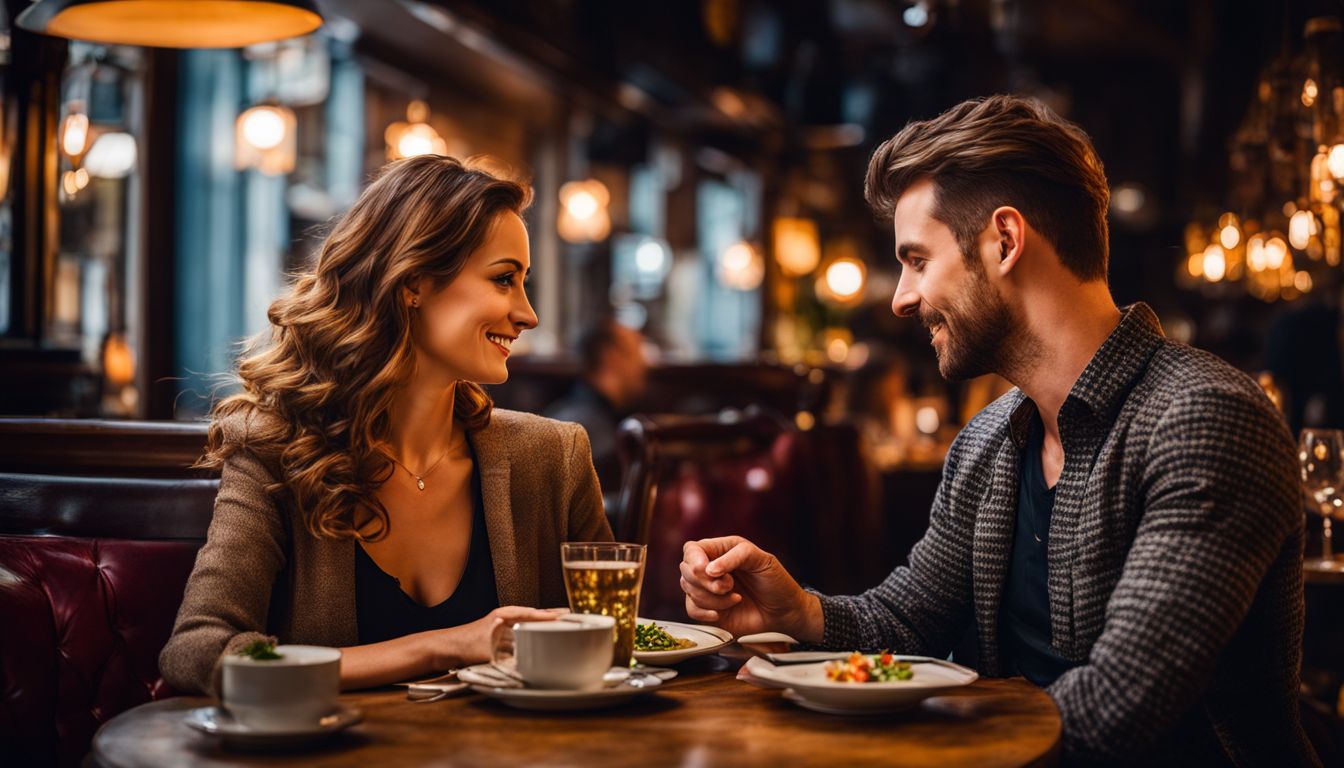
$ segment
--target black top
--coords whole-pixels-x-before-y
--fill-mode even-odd
[[[1044,428],[1038,413],[1032,417],[1020,465],[1018,501],[1014,541],[1001,611],[1004,658],[1007,664],[1036,685],[1046,687],[1074,665],[1055,652],[1051,645],[1051,634],[1047,558],[1050,522],[1056,491],[1046,484],[1041,459]]]
[[[484,513],[483,501],[478,472],[472,471],[473,509],[471,539],[467,561],[460,581],[453,594],[439,604],[429,607],[421,605],[403,591],[398,580],[382,570],[360,545],[356,545],[355,587],[358,639],[361,644],[374,643],[428,630],[448,628],[477,621],[499,605],[497,590]]]

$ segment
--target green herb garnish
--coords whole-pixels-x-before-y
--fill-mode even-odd
[[[277,660],[284,657],[275,651],[275,645],[269,642],[259,640],[250,644],[240,651],[238,655],[251,658],[258,661]]]
[[[635,650],[644,651],[656,651],[679,650],[696,646],[694,641],[687,639],[677,638],[671,635],[655,623],[644,625],[637,625],[635,631]]]

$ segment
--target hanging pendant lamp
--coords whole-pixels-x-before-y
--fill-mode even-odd
[[[38,0],[17,16],[16,22],[19,27],[33,32],[101,43],[173,48],[234,48],[307,34],[322,25],[322,19],[313,0]]]

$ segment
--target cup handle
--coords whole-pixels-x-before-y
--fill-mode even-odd
[[[513,667],[515,651],[514,642],[515,637],[512,626],[501,620],[491,630],[491,653],[490,658],[491,664]]]

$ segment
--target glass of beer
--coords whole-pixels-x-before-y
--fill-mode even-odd
[[[570,610],[576,613],[602,614],[616,619],[613,666],[628,667],[632,663],[636,621],[646,550],[645,545],[607,542],[570,542],[561,544],[561,555]]]

